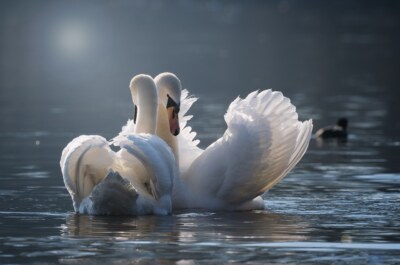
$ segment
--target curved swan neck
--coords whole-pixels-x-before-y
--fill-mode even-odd
[[[157,122],[156,135],[160,137],[162,139],[169,145],[173,152],[176,160],[178,164],[179,159],[178,144],[176,136],[173,136],[170,132],[167,111],[164,104],[163,103],[159,103],[158,112],[158,118]]]
[[[166,72],[160,74],[154,78],[157,87],[158,93],[159,102],[158,113],[158,119],[157,126],[156,135],[163,139],[171,148],[174,154],[177,162],[179,161],[178,142],[176,136],[171,135],[167,111],[168,99],[169,97],[173,99],[176,103],[180,103],[181,92],[182,88],[181,82],[177,76],[172,73]]]
[[[150,76],[144,75],[138,75],[133,78],[131,82],[130,87],[134,104],[136,104],[137,108],[137,115],[136,124],[134,133],[146,133],[155,134],[156,130],[157,123],[158,103],[158,96],[156,86],[153,80]]]

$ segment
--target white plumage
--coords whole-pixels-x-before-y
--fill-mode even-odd
[[[153,80],[150,76],[140,75],[132,79],[131,86],[133,98],[138,104],[138,118],[135,126],[131,126],[132,132],[117,137],[120,148],[119,152],[114,152],[109,146],[109,142],[101,136],[93,135],[82,135],[71,141],[63,150],[60,162],[65,185],[72,198],[75,211],[84,214],[107,215],[123,215],[170,214],[172,209],[172,191],[174,178],[180,178],[174,155],[168,145],[154,134],[156,126],[157,100],[157,91]]]
[[[179,154],[179,165],[181,176],[181,184],[174,186],[174,193],[173,208],[197,208],[231,210],[240,210],[263,209],[264,203],[260,196],[288,174],[303,156],[308,146],[312,130],[312,121],[299,122],[295,107],[288,98],[284,97],[281,92],[275,92],[271,90],[257,91],[251,93],[244,99],[238,98],[230,104],[225,117],[227,128],[224,135],[204,150],[199,148],[195,135],[191,128],[186,126],[191,116],[185,116],[190,107],[197,99],[189,96],[187,91],[183,90],[181,96],[181,107],[180,118],[181,133],[177,137],[178,146],[171,146],[175,154]],[[175,75],[168,73],[164,73],[155,78],[159,90],[176,90],[181,88],[179,79]],[[165,76],[169,79],[175,77],[179,82],[174,82],[169,85],[160,86],[157,81]],[[172,87],[177,83],[179,87]],[[160,98],[160,103],[165,100]],[[169,138],[164,140],[171,142]],[[158,116],[159,122],[162,117]]]
[[[171,197],[174,177],[179,174],[173,155],[169,147],[159,137],[148,134],[132,134],[121,140],[121,149],[117,152],[112,151],[103,137],[94,135],[77,137],[65,147],[60,163],[65,185],[72,198],[75,211],[84,214],[107,215],[133,215],[156,214],[168,214],[172,211]]]
[[[158,135],[169,144],[179,161],[180,178],[174,179],[173,196],[173,208],[196,208],[226,210],[241,210],[264,209],[264,202],[260,196],[287,175],[300,160],[306,152],[310,140],[312,129],[312,120],[300,122],[294,105],[280,92],[269,90],[251,92],[245,99],[238,98],[231,103],[224,117],[228,128],[221,137],[204,150],[198,147],[199,141],[195,139],[196,134],[187,123],[194,116],[186,115],[197,98],[189,96],[189,91],[181,90],[179,119],[182,132],[176,137],[167,132],[157,129]],[[159,108],[163,108],[166,100],[162,95],[173,94],[179,94],[181,87],[180,81],[173,73],[162,73],[155,78],[159,93]],[[118,145],[118,138],[128,134],[134,130],[133,121],[129,121],[117,138],[113,141]],[[167,116],[158,113],[158,127],[164,128]]]
[[[204,150],[198,149],[193,153],[186,148],[179,149],[180,156],[188,160],[193,160],[188,169],[181,168],[182,179],[188,190],[190,201],[183,207],[194,207],[220,209],[259,209],[264,207],[261,199],[257,197],[269,189],[280,180],[300,161],[306,150],[310,139],[312,128],[312,121],[299,122],[295,108],[290,102],[288,98],[283,97],[282,93],[266,90],[259,93],[254,91],[243,100],[239,98],[231,103],[225,116],[227,127],[224,135]],[[191,141],[192,151],[195,144],[189,135],[184,133],[180,142]]]
[[[186,114],[192,105],[197,99],[189,96],[187,89],[182,91],[179,79],[171,73],[163,73],[155,78],[158,91],[158,106],[157,117],[152,117],[157,123],[156,133],[164,142],[153,136],[154,141],[149,145],[150,135],[148,139],[130,135],[137,130],[137,124],[130,120],[118,136],[110,142],[122,149],[117,153],[113,153],[109,148],[104,138],[91,140],[89,150],[83,143],[67,145],[65,153],[74,153],[70,150],[79,150],[83,155],[70,155],[71,159],[80,160],[80,166],[83,161],[92,161],[84,156],[93,152],[102,164],[87,168],[82,172],[104,172],[110,163],[120,174],[122,178],[112,177],[116,173],[110,173],[112,182],[107,177],[104,185],[117,186],[110,194],[124,193],[130,195],[124,197],[126,202],[136,206],[134,214],[166,212],[170,212],[171,203],[167,201],[172,188],[172,208],[196,208],[226,210],[243,210],[264,209],[264,202],[260,196],[288,174],[305,154],[311,137],[312,121],[299,122],[295,106],[282,93],[270,90],[252,92],[244,99],[238,98],[231,103],[224,117],[227,125],[225,133],[205,150],[198,147],[199,141],[195,139],[196,133],[186,123],[193,117]],[[74,178],[67,177],[66,184],[75,202],[82,198],[75,194],[87,194],[96,183],[104,178],[84,178],[78,181],[83,190],[77,192]],[[179,116],[181,133],[176,137],[171,129],[177,119],[175,116],[180,107]],[[106,194],[99,185],[94,188],[96,194]],[[175,164],[173,155],[179,161],[179,175]],[[154,113],[154,107],[147,106],[147,111]],[[94,209],[93,200],[88,203],[90,209]],[[62,159],[67,156],[63,152]],[[84,146],[79,149],[74,146]],[[169,144],[170,150],[165,143]]]

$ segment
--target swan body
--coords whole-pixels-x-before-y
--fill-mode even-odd
[[[136,123],[132,132],[118,138],[119,151],[115,152],[110,148],[109,143],[105,138],[95,135],[82,135],[72,140],[63,150],[60,163],[65,185],[72,198],[74,208],[76,212],[84,214],[107,215],[133,215],[156,214],[170,214],[172,209],[172,195],[173,181],[179,173],[174,156],[169,146],[162,140],[154,135],[157,122],[157,106],[158,102],[157,91],[153,80],[150,76],[140,75],[133,78],[130,85],[133,101],[137,104]]]
[[[156,134],[170,146],[179,166],[180,175],[175,175],[172,195],[173,209],[190,208],[197,208],[217,210],[247,210],[264,209],[264,202],[261,195],[271,188],[289,173],[304,155],[308,147],[312,130],[312,120],[300,122],[294,105],[280,92],[269,90],[251,92],[245,99],[238,98],[231,103],[224,117],[228,128],[223,135],[204,150],[198,147],[199,140],[195,139],[196,134],[187,123],[193,116],[186,115],[197,98],[189,96],[188,90],[182,90],[180,81],[173,73],[162,73],[155,78],[159,97]],[[130,134],[135,128],[133,121],[129,120],[117,137],[113,139],[113,143],[118,146],[120,138]],[[179,126],[176,130],[175,121],[179,121]]]
[[[160,134],[159,125],[156,133],[170,145],[179,163],[180,175],[179,185],[174,185],[173,196],[173,208],[195,208],[229,210],[243,210],[264,209],[264,202],[260,196],[287,175],[300,160],[306,152],[310,140],[312,129],[312,121],[299,122],[295,106],[280,92],[269,90],[251,92],[245,99],[238,98],[231,103],[224,117],[227,125],[226,133],[203,151],[197,146],[199,141],[195,139],[196,133],[186,125],[191,116],[184,116],[197,99],[189,96],[187,91],[183,90],[179,101],[180,109],[179,117],[181,133],[176,137],[167,133],[165,129]],[[155,78],[159,94],[159,106],[165,104],[165,99],[161,96],[174,91],[181,91],[181,83],[175,75],[170,73],[163,73]],[[159,114],[158,124],[165,122],[166,117]]]

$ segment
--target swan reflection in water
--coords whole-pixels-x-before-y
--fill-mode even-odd
[[[87,237],[106,237],[110,239],[146,241],[161,243],[169,243],[173,242],[178,243],[214,242],[227,243],[231,241],[238,241],[242,243],[302,241],[306,240],[309,232],[309,223],[301,217],[282,214],[272,213],[265,211],[251,211],[244,214],[239,212],[188,212],[176,213],[170,216],[157,216],[123,217],[91,216],[87,215],[71,214],[67,216],[65,225],[62,228],[62,235],[66,237],[82,236]]]

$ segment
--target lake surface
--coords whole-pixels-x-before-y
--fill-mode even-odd
[[[240,1],[218,2],[175,1],[169,6],[162,5],[162,1],[147,2],[103,1],[99,4],[68,1],[53,4],[49,1],[28,2],[2,1],[0,11],[2,41],[0,51],[3,57],[0,70],[0,264],[174,264],[183,265],[206,264],[400,264],[400,182],[399,57],[400,7],[396,1],[386,1],[384,5],[374,1],[336,1],[325,6],[314,0],[303,4],[293,1],[253,1],[250,5]],[[301,120],[313,118],[315,129],[333,123],[341,116],[348,117],[350,134],[347,142],[312,140],[305,156],[289,175],[264,195],[266,210],[249,212],[214,212],[193,210],[176,212],[169,216],[115,217],[82,216],[74,214],[71,200],[63,184],[59,161],[63,146],[80,134],[99,134],[110,140],[132,114],[128,84],[133,73],[145,72],[153,75],[166,70],[176,72],[188,89],[200,98],[191,111],[194,117],[190,124],[198,134],[202,147],[206,147],[220,136],[225,129],[223,115],[229,104],[237,95],[245,95],[253,90],[272,87],[288,96],[296,106]],[[96,44],[82,53],[73,55],[79,45],[68,46],[64,52],[56,51],[45,30],[72,19],[84,28]]]
[[[74,215],[70,198],[64,187],[58,163],[62,147],[81,130],[61,132],[57,130],[29,131],[30,119],[19,121],[26,126],[22,131],[1,132],[0,193],[0,264],[41,264],[45,263],[78,264],[97,264],[101,262],[109,264],[242,264],[323,263],[366,264],[394,264],[400,260],[400,174],[398,160],[400,141],[389,140],[379,133],[381,115],[369,116],[369,122],[350,123],[358,117],[349,116],[351,133],[347,142],[322,142],[312,139],[308,152],[296,168],[280,183],[264,195],[266,207],[265,211],[233,213],[195,211],[177,212],[169,216],[117,217],[103,217]],[[192,126],[200,130],[199,137],[205,145],[225,129],[222,117],[226,105],[210,100],[199,100]],[[81,115],[87,120],[96,115],[86,108],[66,108],[55,111],[42,106],[38,108],[28,106],[20,107],[27,113],[45,117],[49,125]],[[299,113],[317,113],[310,101],[298,99]],[[375,102],[375,98],[364,98],[369,106]],[[110,112],[108,108],[99,108],[97,113]],[[104,135],[109,138],[114,134],[110,128]]]

